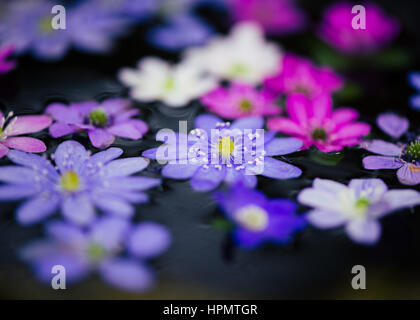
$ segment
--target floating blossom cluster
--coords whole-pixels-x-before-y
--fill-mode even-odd
[[[68,106],[61,103],[54,103],[48,106],[45,112],[52,117],[55,121],[49,130],[52,137],[56,138],[77,132],[86,131],[92,144],[97,148],[105,148],[111,145],[114,141],[116,136],[136,140],[140,139],[148,130],[147,124],[141,120],[131,118],[140,112],[136,109],[130,109],[131,102],[127,100],[115,98],[113,99],[108,99],[100,103],[92,101],[77,103],[73,103]]]
[[[352,25],[352,21],[355,16],[352,12],[353,4],[346,2],[339,2],[331,5],[324,13],[323,21],[319,29],[319,36],[327,43],[338,50],[348,54],[369,54],[375,52],[389,44],[399,33],[399,23],[393,18],[388,16],[380,7],[373,3],[364,4],[366,15],[366,29],[354,29]]]
[[[342,150],[346,146],[353,146],[357,145],[361,142],[361,138],[369,133],[370,129],[369,124],[354,121],[359,117],[357,111],[349,108],[339,108],[335,110],[332,109],[332,100],[330,95],[322,94],[310,100],[305,94],[293,94],[288,97],[286,103],[286,108],[289,118],[281,117],[268,119],[267,125],[269,129],[292,135],[304,141],[302,149],[308,148],[313,145],[323,152],[329,152]]]
[[[371,170],[384,169],[397,169],[397,176],[400,183],[407,185],[416,185],[420,183],[420,137],[416,137],[410,141],[396,144],[380,140],[373,140],[362,143],[361,147],[373,153],[379,154],[379,156],[368,156],[363,159],[363,166],[367,169]],[[378,126],[386,133],[395,139],[399,139],[409,129],[409,123],[407,119],[391,113],[379,115],[377,121]]]

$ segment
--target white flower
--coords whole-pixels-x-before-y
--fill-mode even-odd
[[[275,74],[280,71],[282,54],[278,46],[272,43],[266,43],[262,29],[256,24],[247,22],[236,25],[228,37],[215,37],[205,47],[192,48],[186,51],[185,56],[185,63],[196,65],[208,72],[226,80],[239,80],[251,84],[258,84],[266,77]]]
[[[319,228],[330,228],[345,225],[346,232],[353,241],[365,244],[374,244],[379,240],[381,232],[381,227],[377,219],[393,211],[406,207],[411,207],[420,204],[420,193],[414,190],[389,190],[384,182],[380,179],[355,179],[351,180],[348,186],[342,184],[331,180],[315,179],[312,188],[308,188],[301,191],[297,200],[303,204],[316,208],[308,213],[307,218],[311,224]]]
[[[207,75],[203,75],[202,71],[191,65],[182,64],[172,65],[160,59],[149,57],[139,61],[137,69],[122,68],[119,73],[119,80],[131,88],[130,94],[133,99],[144,102],[150,102],[158,100],[162,101],[170,107],[180,107],[184,106],[194,99],[197,98],[211,90],[218,84],[214,78]]]

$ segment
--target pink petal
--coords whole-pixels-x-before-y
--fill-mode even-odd
[[[42,152],[46,151],[46,145],[41,140],[29,137],[10,137],[5,140],[3,144],[10,148],[15,149],[26,152],[36,152],[34,153]]]
[[[310,114],[311,118],[317,119],[317,123],[323,123],[324,119],[330,116],[332,111],[332,105],[333,105],[331,97],[329,94],[320,94],[311,100],[310,107]]]
[[[51,125],[52,119],[48,116],[19,116],[15,118],[16,120],[12,119],[12,121],[6,129],[8,132],[8,136],[12,136],[24,134],[37,132],[43,130]]]
[[[103,129],[93,129],[95,130],[90,130],[88,131],[88,135],[92,144],[96,147],[99,148],[105,148],[112,144],[114,142],[115,138],[112,134]]]
[[[336,125],[336,126],[350,122],[358,118],[359,115],[357,111],[353,109],[349,108],[339,108],[334,111],[333,111],[331,119]]]
[[[287,134],[294,135],[304,135],[304,132],[300,126],[296,123],[289,119],[280,117],[276,117],[278,118],[271,118],[267,120],[267,126],[269,130],[275,131],[279,131]]]
[[[333,141],[341,140],[345,140],[354,138],[358,138],[367,135],[370,131],[370,127],[368,124],[362,123],[352,123],[347,125],[346,125],[339,129],[339,131],[334,133],[334,136],[332,137]]]
[[[302,94],[292,94],[287,98],[286,103],[286,108],[290,118],[294,121],[298,123],[301,127],[306,127],[308,124],[308,106],[309,102],[306,96]]]
[[[0,158],[1,158],[7,154],[9,150],[6,146],[1,143],[0,144]]]

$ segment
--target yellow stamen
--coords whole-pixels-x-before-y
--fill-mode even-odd
[[[234,144],[233,139],[228,136],[224,136],[226,137],[220,138],[218,140],[218,150],[221,155],[225,157],[231,155],[234,150]]]
[[[61,187],[66,191],[70,192],[74,192],[80,189],[80,180],[76,172],[72,171],[67,171],[61,175],[60,180]]]
[[[248,229],[252,231],[261,231],[265,229],[268,225],[268,215],[266,211],[260,207],[253,205],[249,205],[238,210],[235,216],[237,221],[243,226]]]

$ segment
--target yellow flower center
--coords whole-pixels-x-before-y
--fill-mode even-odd
[[[94,126],[98,127],[102,127],[106,125],[108,121],[107,115],[106,115],[105,111],[101,108],[97,108],[93,110],[92,110],[89,115],[89,119]]]
[[[96,262],[98,262],[102,260],[106,255],[106,250],[100,245],[96,243],[91,243],[87,248],[87,254],[91,261]]]
[[[235,76],[235,75],[237,76],[244,75],[248,70],[247,66],[243,65],[244,64],[236,63],[238,64],[234,64],[231,68],[231,74]]]
[[[68,171],[64,173],[63,173],[60,178],[60,184],[61,186],[65,191],[72,192],[79,190],[80,184],[80,180],[77,174],[73,171]]]
[[[52,18],[49,16],[47,16],[40,20],[39,25],[39,29],[44,33],[48,33],[46,34],[53,32],[54,30],[52,26]]]
[[[328,135],[324,128],[315,128],[312,132],[312,138],[317,141],[319,140],[324,141],[326,140]]]
[[[410,171],[414,172],[418,172],[420,171],[420,167],[417,166],[412,164],[409,164],[408,167]]]
[[[233,139],[228,136],[224,136],[226,137],[220,138],[218,140],[218,149],[219,153],[223,156],[230,156],[234,150],[234,144]]]
[[[253,107],[252,102],[247,99],[244,99],[240,101],[239,105],[239,109],[243,112],[251,112]]]
[[[235,217],[237,222],[241,224],[244,227],[252,231],[261,231],[265,229],[268,225],[268,215],[266,211],[260,207],[253,205],[249,205],[242,208],[237,211]]]
[[[164,86],[166,91],[171,91],[175,89],[175,80],[173,76],[170,76],[166,81]]]

